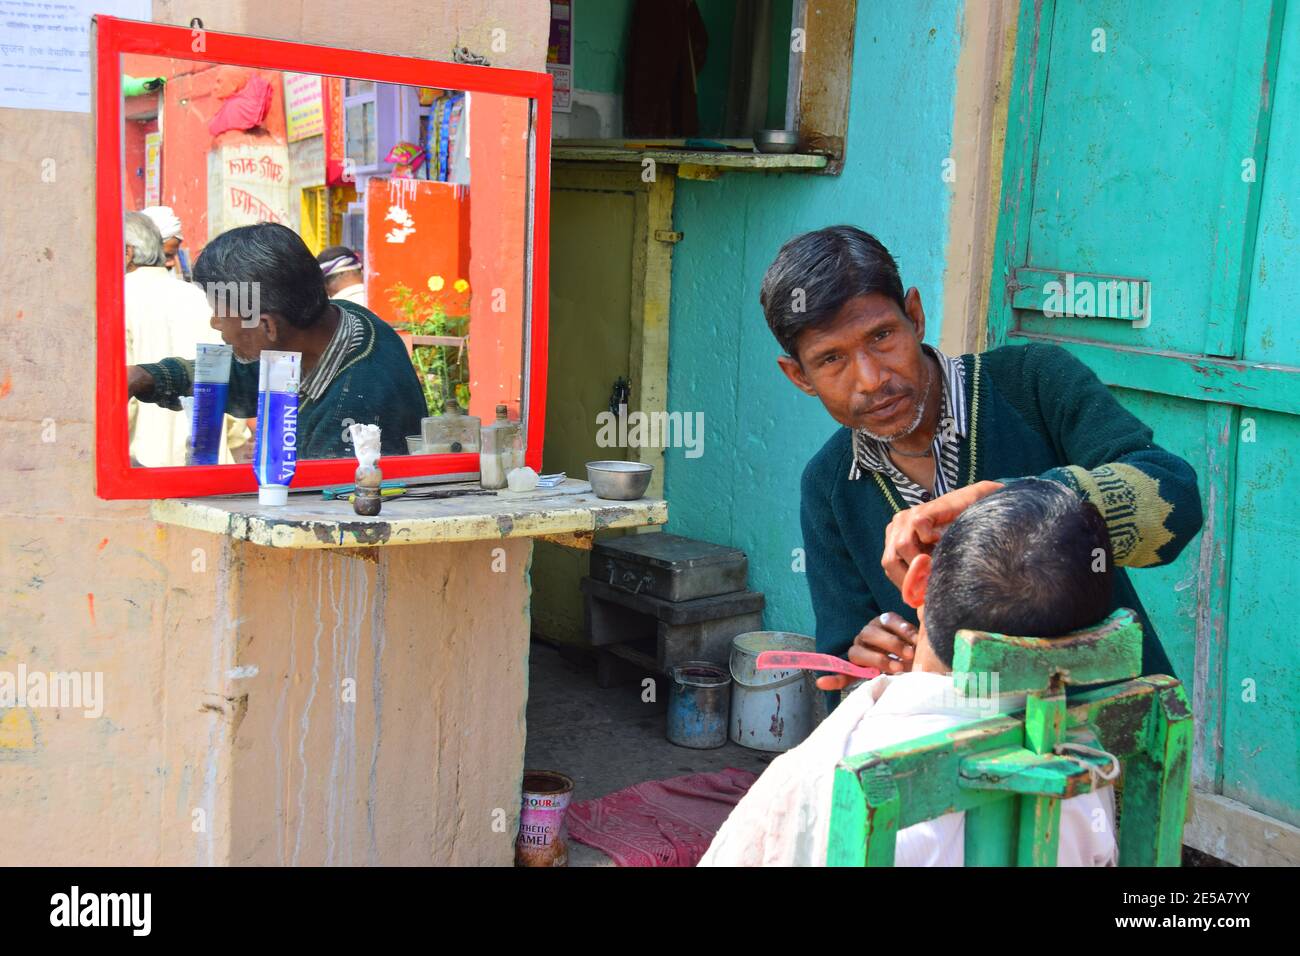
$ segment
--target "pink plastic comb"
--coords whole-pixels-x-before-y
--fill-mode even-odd
[[[878,669],[858,666],[844,659],[821,653],[793,651],[770,650],[759,653],[756,663],[756,668],[761,670],[772,669],[804,669],[837,673],[861,679],[871,679],[881,674]]]

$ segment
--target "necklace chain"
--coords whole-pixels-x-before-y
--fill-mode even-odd
[[[973,359],[972,380],[970,384],[970,404],[969,467],[967,484],[973,484],[976,478],[977,446],[981,389],[980,375],[982,354],[975,352]],[[871,470],[871,475],[894,514],[898,514],[906,507],[905,503],[900,503],[891,485],[879,471]]]
[[[930,447],[921,452],[914,453],[901,450],[891,445],[888,450],[890,454],[913,459],[921,459],[933,457],[933,452]]]

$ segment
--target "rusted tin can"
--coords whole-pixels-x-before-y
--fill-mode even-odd
[[[731,694],[731,677],[724,667],[705,661],[689,661],[673,667],[666,727],[667,740],[677,745],[697,749],[712,749],[725,745],[728,734],[728,717]]]
[[[558,772],[539,770],[524,770],[520,827],[516,843],[515,861],[517,866],[541,867],[568,866],[567,832],[565,826],[565,818],[575,785],[572,779]]]

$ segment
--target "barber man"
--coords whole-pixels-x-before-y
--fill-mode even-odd
[[[1195,473],[1189,464],[1153,443],[1153,431],[1120,405],[1090,369],[1062,348],[1042,343],[1012,346],[952,358],[923,343],[926,318],[917,288],[903,289],[896,262],[879,240],[855,227],[836,226],[801,235],[785,244],[763,279],[760,299],[768,325],[785,353],[776,360],[795,387],[817,398],[840,426],[802,472],[801,520],[818,650],[888,674],[911,670],[918,620],[898,590],[911,559],[929,550],[961,510],[1012,480],[1031,476],[1058,481],[1097,506],[1107,521],[1116,567],[1112,608],[1132,608],[1143,625],[1143,674],[1173,674],[1172,667],[1124,569],[1164,565],[1174,560],[1202,526],[1202,511]],[[839,690],[852,680],[836,675],[817,680],[823,690]],[[1025,567],[1024,588],[1034,587],[1033,568]]]

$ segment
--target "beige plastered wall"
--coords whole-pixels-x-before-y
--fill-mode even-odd
[[[154,523],[145,502],[101,501],[94,495],[95,299],[94,137],[91,114],[0,110],[0,457],[0,670],[100,672],[104,676],[104,714],[93,720],[69,709],[21,708],[0,711],[0,865],[439,862],[507,863],[519,794],[502,785],[522,764],[529,542],[500,542],[512,574],[493,573],[489,545],[383,548],[380,553],[278,552]],[[191,0],[154,3],[154,21],[184,25],[197,16],[215,30],[448,60],[461,45],[503,67],[544,68],[549,6],[541,0],[398,0],[373,9],[333,0]],[[354,678],[357,707],[339,707],[343,677]],[[41,181],[45,160],[55,161],[54,182]]]
[[[1015,47],[1016,21],[1019,5],[1015,0],[967,0],[960,11],[961,51],[958,59],[952,137],[953,178],[949,214],[940,348],[951,356],[984,349],[990,291],[1000,284],[990,277],[1001,187],[1001,176],[1007,109]]]

